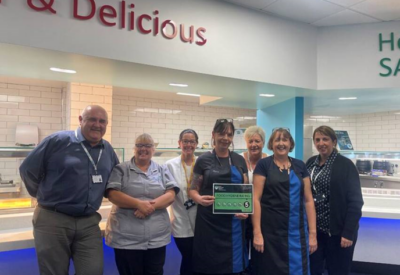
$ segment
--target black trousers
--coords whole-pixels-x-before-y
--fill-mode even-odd
[[[158,248],[145,250],[136,250],[114,249],[115,253],[115,258],[117,267],[120,275],[163,275],[163,268],[165,261],[166,250],[166,246]]]
[[[325,264],[329,275],[346,275],[350,274],[354,250],[356,244],[357,238],[357,233],[353,241],[353,245],[347,248],[343,248],[340,246],[341,240],[341,236],[330,236],[327,234],[320,232],[317,233],[318,249],[314,253],[310,255],[310,267],[311,275],[320,275],[324,274]]]
[[[193,245],[193,241],[194,237],[189,237],[185,238],[174,238],[177,246],[182,256],[182,259],[180,269],[180,275],[193,275],[192,265]]]

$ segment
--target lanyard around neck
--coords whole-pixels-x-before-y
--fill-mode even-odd
[[[96,174],[98,174],[97,167],[98,164],[101,158],[103,149],[100,149],[100,152],[98,157],[97,164],[95,164],[93,159],[91,155],[89,153],[87,149],[83,144],[82,142],[80,143],[86,154],[88,156],[89,160],[93,166]]]
[[[313,177],[316,166],[314,166],[311,172],[311,181],[313,190],[317,193],[316,186],[315,188],[315,183],[317,180],[317,179],[321,173],[325,168],[326,166],[323,167],[320,171],[315,177],[313,180]]]
[[[215,151],[214,149],[214,153],[217,160],[220,166],[222,166],[221,162],[216,152]],[[232,166],[232,160],[231,162],[230,152],[228,152],[229,156],[228,155],[229,161],[229,166]]]
[[[181,162],[183,170],[184,170],[185,176],[186,181],[188,190],[190,189],[191,183],[192,182],[194,173],[193,174],[195,159],[193,155],[193,157],[191,167],[191,171],[189,177],[188,177],[186,169],[186,165],[182,157],[181,158]]]
[[[96,174],[98,174],[97,167],[97,166],[100,160],[102,155],[103,149],[100,149],[99,155],[98,158],[97,163],[94,163],[94,161],[92,157],[85,146],[84,147],[83,142],[80,142],[80,144],[85,152],[89,159],[89,160],[94,168]],[[75,135],[78,140],[78,134],[76,129],[75,131]]]

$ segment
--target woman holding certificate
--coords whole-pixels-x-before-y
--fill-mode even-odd
[[[246,214],[213,214],[213,205],[214,201],[213,188],[213,183],[248,183],[247,170],[246,162],[243,157],[228,149],[232,143],[235,130],[232,119],[218,119],[215,124],[212,134],[212,143],[214,146],[214,151],[202,154],[196,162],[194,169],[194,177],[191,185],[190,196],[198,205],[193,247],[193,271],[200,274],[236,274],[241,272],[246,268],[248,260],[245,242],[245,219],[249,216]]]
[[[189,196],[189,189],[193,176],[193,171],[196,159],[194,153],[198,143],[198,135],[193,129],[185,129],[180,133],[178,142],[181,149],[181,156],[179,156],[166,162],[168,168],[178,184],[181,191],[176,195],[175,200],[171,207],[172,211],[171,215],[172,235],[174,236],[175,242],[182,256],[182,259],[180,269],[180,275],[193,275],[192,262],[193,240],[195,225],[195,221],[197,210],[197,206]]]
[[[288,128],[276,128],[273,132],[268,142],[268,149],[273,151],[273,155],[260,160],[255,168],[253,181],[254,187],[254,214],[252,218],[254,239],[253,244],[255,250],[252,255],[254,275],[309,275],[308,252],[312,253],[317,249],[315,208],[310,185],[310,178],[305,165],[302,161],[287,156],[293,149],[295,144]]]

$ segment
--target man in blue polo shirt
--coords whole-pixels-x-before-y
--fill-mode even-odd
[[[41,275],[48,274],[68,274],[70,259],[73,258],[76,274],[98,275],[103,274],[103,250],[101,234],[99,224],[101,217],[97,211],[101,204],[106,184],[113,168],[119,161],[111,145],[103,139],[108,122],[107,112],[100,106],[87,106],[79,118],[80,126],[76,131],[60,131],[47,137],[29,154],[20,167],[20,174],[30,195],[37,198],[38,204],[34,212],[33,221],[35,244]]]

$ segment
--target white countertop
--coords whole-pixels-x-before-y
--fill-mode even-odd
[[[400,197],[389,198],[381,196],[374,196],[364,195],[364,205],[362,211],[362,216],[367,217],[387,219],[400,219]],[[15,250],[29,248],[33,248],[34,246],[32,227],[25,227],[25,228],[6,230],[0,230],[0,252],[5,251]],[[27,220],[31,223],[33,212],[30,213],[0,215],[0,223],[4,221],[1,220],[5,218],[12,219],[23,219],[25,225]],[[106,205],[101,207],[99,211],[104,218],[99,225],[103,233],[105,228],[108,215],[111,205]]]
[[[21,227],[17,229],[8,229],[4,230],[0,230],[0,252],[14,250],[30,248],[34,247],[33,229],[31,225],[31,227]],[[16,228],[18,223],[24,226],[30,225],[32,224],[32,220],[33,212],[28,213],[22,213],[12,214],[0,215],[0,224],[4,223],[8,223],[12,222]],[[103,219],[100,223],[100,227],[104,236],[104,232],[109,211],[110,211],[112,205],[103,205],[99,210],[103,217]]]

